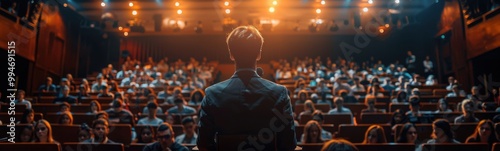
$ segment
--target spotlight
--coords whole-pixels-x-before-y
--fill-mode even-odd
[[[94,28],[95,26],[94,22],[93,24],[92,22],[90,25],[90,28]]]
[[[129,6],[132,7],[134,6],[133,2],[129,2]]]
[[[317,8],[319,9],[316,9],[316,13],[319,14],[321,13],[321,9]]]
[[[63,4],[64,7],[68,7],[68,4],[66,3]]]
[[[101,6],[104,7],[106,6],[106,3],[105,2],[101,2]]]
[[[270,7],[269,10],[270,13],[274,13],[275,12],[275,8],[274,7]]]
[[[225,6],[229,6],[229,2],[227,1],[225,1],[224,4]]]
[[[277,5],[277,1],[275,0],[271,3],[275,6]]]
[[[385,24],[385,27],[388,28],[391,26],[389,24]]]
[[[175,6],[177,7],[181,5],[180,4],[179,2],[175,2]]]
[[[369,4],[373,4],[373,0],[369,0],[368,2]]]
[[[128,32],[124,32],[124,36],[128,36],[129,33]]]
[[[366,7],[364,7],[363,10],[363,12],[368,12],[368,8]]]
[[[384,33],[386,31],[383,29],[379,29],[380,34],[381,33]]]
[[[122,29],[123,31],[123,27],[120,26],[120,27],[117,28],[121,31]]]
[[[137,11],[135,10],[133,10],[132,13],[132,15],[135,15],[133,16],[137,15]]]
[[[324,5],[327,3],[323,0],[320,2],[323,6]]]
[[[225,9],[225,13],[228,14],[230,14],[231,10],[229,9]]]
[[[395,0],[395,3],[398,4],[400,3],[400,0]]]
[[[177,15],[178,13],[179,15],[183,13],[184,12],[180,9],[178,9],[177,11]]]

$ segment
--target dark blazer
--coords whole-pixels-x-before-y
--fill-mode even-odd
[[[48,86],[45,84],[44,84],[40,86],[38,90],[40,92],[42,92],[44,90],[48,90],[48,92],[56,92],[56,87],[57,89],[56,85],[52,84],[49,86]]]
[[[201,103],[199,129],[199,133],[197,143],[198,147],[201,151],[208,150],[216,150],[217,145],[214,141],[215,135],[228,136],[232,135],[243,136],[247,136],[245,140],[235,146],[243,143],[243,149],[253,148],[259,150],[273,150],[286,151],[295,149],[297,142],[295,135],[295,130],[294,121],[292,115],[293,111],[287,89],[283,86],[261,78],[256,72],[250,69],[243,70],[239,70],[229,79],[206,88],[206,94]],[[269,136],[264,134],[269,134],[273,132],[273,138],[277,145],[270,143],[261,143],[268,141]],[[253,138],[260,144],[252,145],[252,138]]]

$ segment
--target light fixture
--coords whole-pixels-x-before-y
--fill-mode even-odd
[[[137,15],[137,11],[135,10],[133,10],[132,13],[132,15],[135,15],[133,16]]]
[[[105,2],[101,2],[101,6],[104,7],[106,6],[106,3]]]
[[[179,15],[183,13],[184,12],[180,9],[178,9],[177,11],[177,15],[178,13]]]
[[[123,27],[119,26],[118,28],[120,31],[123,30]]]
[[[225,1],[224,4],[225,6],[229,6],[229,2],[227,1]]]
[[[363,12],[368,12],[368,8],[366,7],[364,7],[363,10]]]
[[[128,32],[124,32],[124,36],[128,36],[129,33]]]
[[[319,9],[316,9],[316,13],[319,14],[321,13],[321,9],[317,8]]]
[[[385,27],[388,28],[391,26],[389,24],[385,24]]]
[[[395,3],[399,4],[400,2],[400,0],[395,0]]]
[[[180,4],[179,2],[175,2],[175,6],[177,7],[181,5]]]
[[[373,4],[373,0],[369,0],[368,2],[369,4]]]
[[[129,6],[132,7],[134,6],[133,2],[129,2]]]
[[[225,13],[228,14],[230,14],[231,10],[229,9],[225,9]]]
[[[322,0],[320,3],[323,5],[327,4],[326,3],[325,0]]]
[[[270,7],[269,10],[270,13],[274,13],[275,12],[275,8],[274,7]]]
[[[277,1],[275,0],[271,3],[275,6],[277,5]]]
[[[380,34],[381,33],[384,33],[386,31],[383,29],[379,29]]]
[[[66,3],[63,4],[64,7],[68,7],[68,4]]]

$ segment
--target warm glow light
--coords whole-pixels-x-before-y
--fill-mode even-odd
[[[129,33],[128,32],[124,32],[124,36],[128,36]]]
[[[386,31],[383,29],[379,29],[380,34],[381,33],[384,33]]]
[[[118,28],[120,31],[123,30],[123,27],[119,26]]]
[[[385,27],[388,28],[391,26],[389,24],[385,24]]]
[[[66,3],[63,4],[64,7],[68,7],[68,4]]]
[[[132,13],[132,15],[137,15],[137,11],[135,10],[133,10]]]
[[[106,6],[106,3],[102,2],[101,1],[101,6],[104,7]]]
[[[130,2],[129,5],[131,7],[135,6],[134,5],[133,2]]]
[[[321,9],[317,8],[319,9],[316,9],[316,13],[319,14],[321,13]]]
[[[327,3],[323,0],[320,2],[323,6],[324,5]]]
[[[277,5],[277,1],[275,0],[271,3],[275,6]]]
[[[364,7],[363,10],[363,12],[368,12],[368,8],[366,7]]]
[[[227,1],[225,1],[224,4],[225,6],[229,6],[229,2]]]
[[[270,7],[269,10],[270,13],[274,13],[275,12],[275,8],[274,7]]]
[[[373,0],[369,0],[368,2],[369,4],[373,4]]]
[[[179,14],[179,15],[183,13],[183,12],[180,8],[178,11],[177,9],[177,14]]]
[[[230,9],[226,9],[225,12],[226,14],[230,14],[231,10]]]
[[[400,2],[400,0],[395,0],[395,3],[399,4]]]
[[[179,2],[175,2],[175,6],[177,7],[181,5],[180,4]]]

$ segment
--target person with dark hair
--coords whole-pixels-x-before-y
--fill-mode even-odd
[[[347,90],[339,90],[338,93],[340,94],[338,94],[344,101],[344,103],[358,103],[358,101],[353,95],[349,95]]]
[[[56,85],[53,84],[53,81],[51,77],[47,77],[46,79],[46,83],[40,86],[38,90],[40,92],[56,92],[56,87],[57,89]]]
[[[163,151],[167,150],[178,151],[188,151],[190,150],[186,147],[174,141],[174,137],[175,135],[174,133],[171,125],[167,123],[162,123],[164,124],[159,125],[157,129],[157,131],[156,142],[146,145],[143,149],[143,151]]]
[[[303,134],[301,138],[301,142],[302,144],[313,143],[323,143],[324,140],[322,139],[321,134],[322,128],[320,124],[317,121],[313,120],[309,120],[304,127],[304,129]]]
[[[58,124],[68,125],[72,125],[73,123],[73,117],[71,112],[64,112],[60,114],[59,118],[58,122],[59,120]]]
[[[107,110],[106,111],[109,116],[109,119],[110,123],[129,124],[133,127],[135,126],[135,122],[133,116],[133,115],[130,111],[123,108],[123,104],[121,100],[117,99],[113,101],[113,103],[112,108],[111,108]]]
[[[197,105],[201,104],[202,101],[204,96],[205,96],[205,92],[204,94],[203,90],[199,89],[196,89],[192,91],[190,95],[190,99],[188,103],[190,105]]]
[[[95,119],[99,119],[102,118],[106,120],[109,120],[109,116],[107,112],[105,111],[99,111],[97,114],[96,112]]]
[[[350,114],[351,116],[351,120],[352,118],[351,122],[354,123],[353,113],[352,113],[350,109],[343,106],[343,102],[344,102],[343,98],[339,97],[337,97],[333,100],[336,107],[335,108],[330,110],[328,113],[329,114]]]
[[[321,126],[324,122],[324,116],[322,112],[318,110],[316,110],[312,115],[312,120],[317,121]],[[328,140],[332,139],[332,133],[329,132],[323,129],[322,128],[321,134],[321,138],[324,140]]]
[[[92,138],[89,139],[84,141],[84,142],[91,143],[110,144],[114,144],[115,142],[111,140],[107,137],[109,133],[109,125],[107,120],[101,118],[101,119],[94,120],[92,125],[93,129],[92,128],[93,134],[94,134]]]
[[[60,111],[57,112],[57,114],[61,114],[65,112],[71,112],[71,106],[70,104],[66,102],[62,102],[60,105],[59,103]]]
[[[348,141],[344,139],[333,139],[325,143],[324,144],[321,150],[322,151],[358,151],[358,149],[355,145]]]
[[[453,111],[448,107],[449,105],[447,100],[443,98],[441,98],[440,100],[439,98],[438,104],[439,102],[438,108],[439,109],[434,112],[436,113],[449,113]]]
[[[96,100],[92,100],[90,103],[90,112],[89,110],[88,114],[95,114],[101,111],[101,107],[100,103]]]
[[[400,132],[396,142],[399,143],[406,143],[419,144],[420,142],[418,139],[418,134],[417,129],[415,125],[416,124],[411,123],[407,123],[403,125],[403,127]]]
[[[397,124],[403,124],[407,121],[404,113],[399,109],[398,109],[394,111],[390,122],[389,124],[391,125],[391,137],[388,138],[394,138],[394,136],[395,136],[397,132],[396,133]]]
[[[248,138],[259,136],[259,131],[264,128],[269,127],[269,123],[275,119],[277,114],[281,115],[280,122],[283,128],[274,132],[275,143],[270,143],[258,144],[269,150],[275,150],[286,151],[295,149],[297,141],[295,135],[295,127],[292,113],[293,110],[287,88],[259,77],[255,71],[257,62],[261,57],[263,39],[259,31],[254,26],[241,26],[234,29],[229,35],[226,40],[231,60],[235,62],[236,71],[230,79],[213,85],[205,89],[206,94],[202,102],[200,112],[200,116],[198,124],[199,130],[197,144],[200,151],[211,150],[215,150],[217,145],[214,139],[217,135],[248,135]],[[252,145],[252,148],[257,147]]]
[[[31,124],[35,125],[36,123],[34,119],[35,111],[32,109],[25,109],[25,112],[24,110],[23,115],[21,119],[17,124]]]
[[[174,100],[174,102],[175,106],[167,110],[168,113],[171,114],[182,114],[187,115],[196,114],[196,109],[192,108],[193,107],[187,106],[184,104],[186,103],[183,99],[179,98],[178,98]]]
[[[25,97],[25,91],[23,90],[18,90],[17,93],[16,98],[14,102],[17,104],[24,104],[26,105],[26,109],[31,109],[32,106],[30,101],[26,100]]]
[[[415,55],[412,54],[412,51],[409,51],[407,52],[408,56],[406,59],[406,63],[408,71],[411,74],[415,72],[416,65],[415,67],[416,58]]]
[[[34,126],[32,125],[26,125],[28,126],[23,126],[21,130],[20,136],[15,139],[17,139],[16,142],[32,142],[33,140],[33,133],[35,132],[34,130]]]
[[[363,144],[382,143],[387,143],[387,141],[383,127],[382,127],[379,125],[371,125],[367,130],[365,134],[365,138],[364,139]]]
[[[431,136],[432,139],[427,142],[428,144],[447,143],[460,143],[460,142],[454,139],[454,135],[451,128],[450,123],[445,119],[436,119],[432,124],[433,132]]]
[[[365,101],[364,103],[367,108],[364,109],[360,112],[363,113],[382,113],[386,111],[384,110],[380,110],[376,108],[375,107],[376,102],[377,100],[375,96],[372,96],[370,95],[365,97]]]
[[[392,103],[401,103],[408,102],[407,93],[408,92],[402,91],[398,91],[396,95],[396,99],[395,97],[392,101]]]
[[[300,121],[301,116],[306,115],[312,115],[316,110],[315,104],[310,100],[307,100],[304,104],[304,111],[303,111],[300,113],[299,114],[297,119]]]
[[[420,101],[419,97],[412,96],[409,100],[410,102],[410,111],[406,112],[405,116],[407,117],[408,121],[408,122],[416,124],[417,123],[423,123],[421,122],[419,117],[423,116],[420,110]]]
[[[308,98],[308,91],[304,90],[300,90],[297,95],[297,100],[295,101],[295,105],[302,104],[306,103],[305,102]]]
[[[131,143],[150,143],[155,142],[156,134],[155,136],[155,131],[153,126],[146,126],[145,128],[144,126],[139,137],[138,137]]]
[[[195,122],[193,118],[188,116],[188,117],[183,118],[181,122],[183,129],[184,133],[180,135],[179,135],[175,138],[175,142],[179,143],[180,144],[196,144],[196,139],[197,141],[198,136],[195,131],[196,129]]]
[[[493,143],[497,142],[499,141],[496,136],[496,133],[493,122],[489,120],[481,120],[476,127],[475,132],[471,135],[469,136],[465,142],[466,143],[488,143],[491,149]]]
[[[51,124],[47,121],[42,119],[38,121],[35,126],[35,131],[34,135],[33,142],[37,142],[52,143],[59,143],[53,139]]]
[[[465,99],[462,103],[461,105],[462,111],[463,114],[455,118],[454,123],[474,123],[479,122],[479,119],[474,116],[474,111],[473,106],[474,108],[474,103],[470,100],[469,99]]]
[[[158,104],[154,102],[150,102],[147,104],[148,112],[150,113],[146,114],[149,116],[141,119],[136,123],[139,125],[150,125],[155,126],[160,124],[163,123],[163,120],[157,117],[156,116],[157,112]]]
[[[80,142],[84,142],[84,141],[89,139],[93,137],[93,133],[91,131],[93,130],[85,123],[84,123],[80,126],[80,130],[78,132],[78,141]]]
[[[75,96],[71,96],[70,93],[70,88],[68,86],[64,86],[60,89],[62,89],[62,93],[61,97],[56,97],[58,98],[54,99],[53,103],[58,104],[65,102],[72,104],[78,103],[77,98]]]
[[[156,114],[162,114],[164,113],[162,108],[158,105],[157,99],[154,95],[150,95],[146,98],[148,98],[148,100],[147,104],[152,103],[156,103],[158,107],[156,109]],[[141,114],[145,115],[149,114],[149,110],[148,106],[145,106],[142,111]]]
[[[96,96],[99,97],[109,97],[114,98],[114,94],[110,92],[109,93],[109,89],[107,85],[103,85],[102,84],[101,89],[100,93]]]

